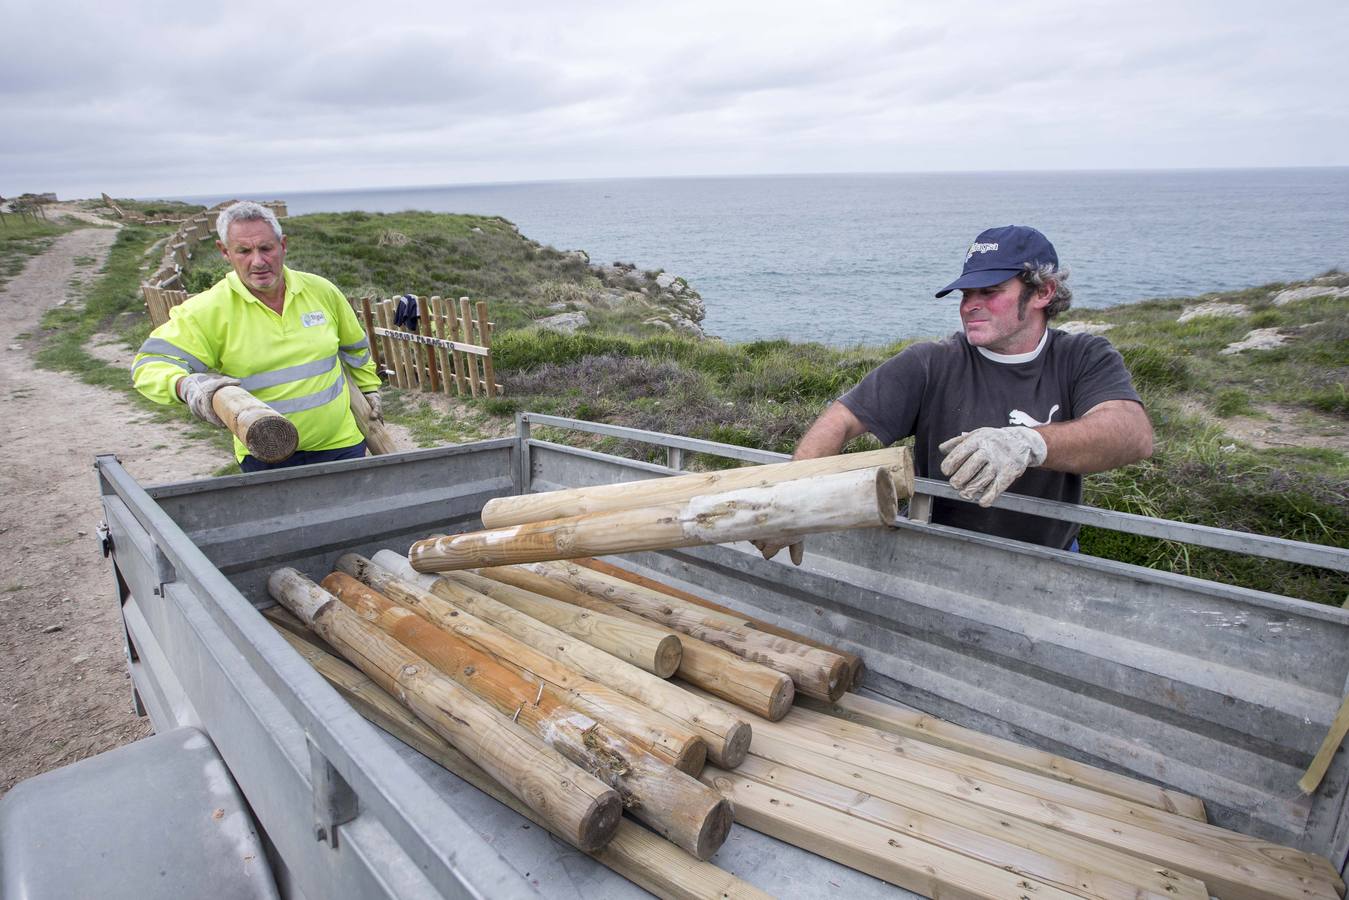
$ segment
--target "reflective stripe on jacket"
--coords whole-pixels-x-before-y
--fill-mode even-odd
[[[170,320],[156,329],[139,349],[131,371],[136,390],[160,404],[177,403],[176,384],[186,374],[214,370],[241,380],[242,387],[294,422],[300,435],[300,450],[324,450],[353,445],[363,440],[349,406],[343,370],[347,368],[359,391],[373,391],[380,386],[365,332],[342,293],[324,278],[286,268],[283,312],[280,316],[251,294],[233,272],[206,291],[171,310]],[[236,438],[235,455],[241,461],[248,450]]]

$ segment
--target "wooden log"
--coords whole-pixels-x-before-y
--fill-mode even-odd
[[[373,455],[381,455],[396,452],[397,448],[395,441],[382,422],[373,417],[368,401],[352,380],[347,378],[350,405],[357,425],[366,440],[368,448]]]
[[[315,636],[285,611],[275,607],[265,611],[285,639],[369,721],[527,819],[551,831],[547,822],[510,794],[478,766],[410,714],[366,676],[320,647]],[[769,895],[709,863],[701,862],[640,826],[622,819],[611,842],[588,855],[657,896],[674,900],[768,900]],[[278,622],[272,611],[281,612],[290,622]]]
[[[797,692],[826,700],[837,700],[848,685],[847,661],[837,654],[764,632],[744,628],[738,618],[712,610],[570,563],[546,562],[484,570],[482,574],[530,590],[545,593],[555,585],[612,603],[626,610],[788,675],[792,678]],[[565,600],[572,596],[569,592],[558,597]]]
[[[239,386],[226,386],[217,390],[212,397],[212,408],[230,430],[247,448],[249,453],[262,462],[272,464],[286,460],[295,452],[299,440],[298,431],[290,421]]]
[[[450,298],[446,298],[443,302],[442,312],[443,320],[448,331],[449,339],[456,342],[461,342],[461,331],[454,302]],[[451,353],[456,385],[456,394],[462,397],[467,393],[466,374],[466,364],[463,352],[452,348]]]
[[[693,637],[670,629],[670,633],[679,636],[683,649],[677,676],[719,698],[771,721],[779,720],[792,708],[796,690],[790,676],[745,659]],[[655,624],[613,604],[574,590],[551,583],[540,586],[549,591],[548,596],[595,611],[648,624]],[[479,577],[490,581],[486,576],[501,570],[484,568]],[[469,573],[453,573],[453,579],[463,579]],[[502,587],[515,587],[498,581]]]
[[[725,768],[734,768],[744,759],[753,734],[742,716],[724,710],[666,682],[519,612],[485,593],[495,587],[506,587],[460,572],[454,580],[420,574],[412,570],[406,558],[390,551],[381,551],[375,554],[374,566],[407,583],[413,584],[452,604],[495,625],[558,663],[572,666],[596,682],[602,683],[643,708],[658,711],[660,715],[700,737],[713,761]]]
[[[577,558],[574,563],[604,574],[734,617],[745,627],[786,638],[837,654],[843,658],[848,668],[847,690],[854,690],[860,686],[864,665],[860,656],[816,640],[801,634],[743,614],[736,610],[683,590],[678,589],[662,582],[636,573],[607,561],[593,558]]]
[[[836,702],[828,703],[810,699],[799,704],[810,709],[896,735],[946,747],[974,757],[1004,764],[1073,784],[1091,788],[1102,793],[1202,821],[1207,821],[1203,801],[1197,797],[1164,788],[962,727],[926,714],[855,694],[847,694]]]
[[[586,609],[530,591],[516,589],[482,578],[478,583],[461,582],[467,586],[558,630],[663,679],[672,676],[678,668],[682,657],[682,643],[677,635],[642,622],[637,622]]]
[[[953,898],[1068,900],[1081,894],[895,832],[729,772],[708,767],[702,779],[734,804],[736,821],[748,827],[924,896],[949,900]]]
[[[1339,895],[1322,871],[1309,866],[1296,872],[1274,845],[1172,814],[1169,819],[1193,827],[1183,834],[1158,818],[1142,817],[1129,821],[1058,804],[1038,795],[907,758],[899,753],[861,748],[803,730],[756,722],[754,754],[776,763],[845,780],[852,789],[904,803],[915,785],[935,790],[951,799],[970,800],[997,816],[1015,816],[1147,859],[1154,863],[1203,881],[1210,892],[1227,900],[1266,900],[1270,898],[1335,900]],[[1156,810],[1156,817],[1169,817]]]
[[[439,340],[447,339],[442,316],[443,300],[438,296],[433,296],[427,301],[428,307],[426,311],[427,320],[431,335]],[[452,368],[447,347],[437,345],[435,349],[437,365],[440,373],[440,385],[439,390],[443,391],[447,396],[451,394]]]
[[[614,834],[623,809],[618,793],[503,717],[424,660],[368,624],[294,569],[282,568],[272,573],[267,584],[273,597],[313,629],[391,694],[396,694],[425,723],[455,745],[551,824],[564,839],[581,849],[592,850],[603,846]]]
[[[427,381],[423,383],[423,388],[435,393],[440,393],[440,373],[438,355],[435,345],[429,344],[423,345],[425,360],[425,369],[427,373]],[[432,330],[432,322],[433,314],[428,300],[423,298],[420,302],[420,314],[418,318],[418,333],[424,337],[433,337]]]
[[[656,550],[766,538],[799,537],[818,532],[889,525],[898,513],[897,489],[891,473],[882,467],[810,477],[772,485],[697,496],[678,503],[589,514],[449,536],[415,543],[408,554],[415,568],[427,573],[485,566],[497,566],[646,550]]]
[[[494,367],[491,352],[491,324],[488,320],[487,313],[487,305],[485,301],[478,301],[476,305],[479,345],[484,347],[487,351],[482,358],[482,367],[484,382],[484,390],[487,397],[493,397],[497,394],[495,380]]]
[[[881,450],[772,464],[746,466],[741,468],[514,496],[493,498],[485,504],[481,516],[484,526],[490,528],[686,501],[695,496],[745,488],[762,487],[803,478],[867,468],[886,467],[893,474],[899,499],[911,496],[913,484],[913,458],[907,448],[888,448]]]
[[[627,735],[654,755],[688,774],[698,774],[706,760],[707,744],[698,733],[651,707],[645,706],[617,690],[588,677],[553,656],[544,653],[476,614],[467,603],[462,607],[446,599],[395,577],[386,569],[356,554],[346,554],[337,561],[337,568],[464,639],[532,679],[545,682],[562,692],[565,703]],[[539,623],[534,623],[535,629],[583,647],[587,646]],[[521,615],[505,607],[506,613]]]
[[[659,834],[701,860],[707,860],[724,842],[732,825],[729,803],[691,776],[654,757],[623,736],[562,702],[556,693],[526,679],[490,656],[417,614],[397,604],[343,572],[334,572],[325,578],[321,585],[364,619],[372,623],[566,757],[619,792],[626,810]]]
[[[375,322],[371,306],[371,298],[367,296],[361,299],[361,314],[375,367],[377,373],[382,369],[382,362],[380,340],[375,331]]]
[[[473,322],[469,297],[461,297],[459,301],[463,334],[465,343],[474,343],[473,334]],[[478,382],[479,377],[477,361],[475,355],[470,353],[464,353],[464,360],[467,365],[467,375],[471,396],[475,397],[479,395]]]

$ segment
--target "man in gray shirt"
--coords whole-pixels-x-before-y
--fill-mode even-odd
[[[1071,293],[1052,244],[1037,230],[1024,226],[1008,226],[984,231],[968,249],[962,276],[936,294],[937,298],[959,289],[963,330],[944,340],[912,345],[876,369],[826,410],[799,442],[794,457],[799,459],[838,454],[849,440],[869,431],[885,445],[914,434],[915,471],[919,477],[947,477],[969,503],[936,499],[932,521],[1063,549],[1075,546],[1077,525],[989,507],[1003,491],[1074,503],[1082,501],[1082,475],[1126,465],[1152,454],[1152,428],[1120,355],[1104,338],[1049,329],[1050,318],[1070,307]],[[770,544],[762,548],[768,558],[781,548]]]

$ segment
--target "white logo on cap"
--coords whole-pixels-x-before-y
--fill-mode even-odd
[[[983,253],[998,250],[999,244],[995,242],[977,243],[971,244],[967,253],[967,261],[976,253]]]

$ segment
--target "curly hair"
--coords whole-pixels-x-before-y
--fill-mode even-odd
[[[1046,263],[1028,263],[1023,264],[1023,272],[1018,276],[1025,285],[1020,302],[1022,310],[1036,290],[1046,284],[1052,284],[1055,289],[1054,297],[1044,309],[1047,321],[1070,308],[1073,294],[1072,288],[1067,284],[1071,272],[1065,267],[1059,267]]]

